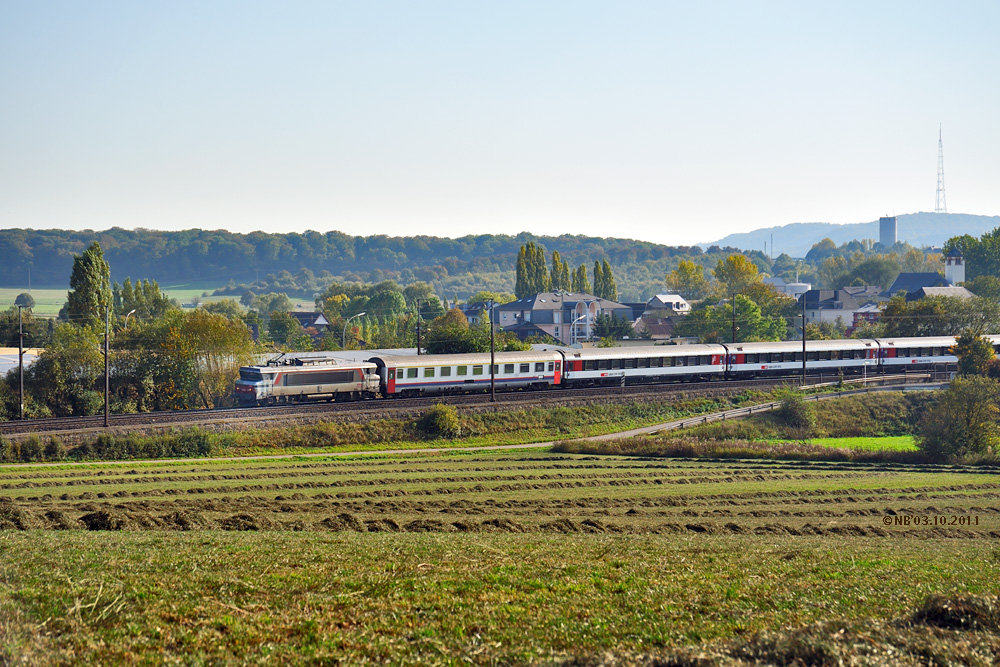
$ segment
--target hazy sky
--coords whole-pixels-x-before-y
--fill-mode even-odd
[[[948,211],[1000,215],[1000,2],[546,2],[388,2],[46,1],[0,0],[0,227],[222,229],[237,231],[341,230],[353,234],[581,233],[687,245],[765,226],[808,221],[855,222],[935,208],[938,124],[943,122]]]

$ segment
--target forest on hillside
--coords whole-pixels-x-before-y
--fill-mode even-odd
[[[546,238],[529,234],[468,236],[457,239],[431,237],[352,236],[341,232],[271,234],[260,232],[241,234],[224,231],[192,230],[173,232],[113,228],[105,231],[30,230],[20,229],[0,230],[0,287],[27,287],[29,270],[33,287],[64,287],[75,256],[93,242],[98,241],[112,267],[114,281],[140,277],[154,279],[164,286],[183,284],[226,286],[232,294],[241,286],[271,284],[290,273],[303,279],[289,282],[287,293],[309,299],[316,291],[315,286],[328,284],[332,279],[371,282],[391,279],[405,285],[418,281],[429,282],[443,298],[464,298],[480,290],[513,292],[517,255],[521,246],[532,241],[549,251],[557,250],[571,266],[607,259],[614,267],[622,300],[638,300],[663,289],[665,275],[682,259],[694,259],[711,267],[735,248],[713,248],[707,253],[696,247],[671,247],[635,240],[567,235]]]

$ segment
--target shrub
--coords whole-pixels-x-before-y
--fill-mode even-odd
[[[32,434],[25,439],[21,444],[21,453],[20,457],[22,461],[28,462],[43,461],[44,446],[39,436]]]
[[[449,438],[459,437],[461,431],[459,418],[456,409],[452,406],[438,403],[423,413],[418,422],[418,426],[422,433],[430,437]]]
[[[51,436],[45,446],[44,451],[45,460],[63,460],[66,456],[67,450],[65,445],[59,436]]]
[[[995,455],[1000,444],[1000,411],[997,406],[1000,396],[1000,383],[990,378],[975,376],[957,377],[938,400],[927,412],[921,423],[917,446],[932,460],[943,461],[967,457],[978,457]]]
[[[815,427],[816,419],[814,407],[806,401],[801,393],[789,390],[779,392],[780,406],[775,412],[778,419],[791,428],[809,431]]]

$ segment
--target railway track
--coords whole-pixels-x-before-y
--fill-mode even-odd
[[[572,389],[561,388],[544,391],[498,392],[494,403],[486,393],[375,400],[339,403],[317,402],[268,407],[228,408],[111,415],[108,428],[103,426],[104,415],[0,422],[0,435],[17,437],[30,434],[76,436],[105,432],[152,431],[178,427],[204,425],[219,429],[250,425],[262,427],[316,421],[403,417],[417,413],[435,403],[444,403],[462,410],[478,411],[499,408],[508,409],[540,406],[570,407],[610,401],[671,400],[682,394],[686,397],[707,397],[727,395],[753,389],[764,390],[783,385],[798,385],[798,378],[775,378],[768,379],[657,384]],[[873,381],[924,380],[926,376],[885,376]]]
[[[112,431],[145,430],[204,424],[257,423],[272,425],[276,422],[315,421],[330,419],[358,419],[371,416],[403,416],[420,411],[438,402],[469,410],[534,406],[541,404],[564,407],[604,401],[643,400],[662,396],[666,400],[682,393],[688,396],[723,395],[751,389],[765,389],[791,382],[790,380],[770,380],[720,381],[666,384],[632,385],[623,390],[619,387],[603,387],[579,389],[553,389],[542,392],[497,392],[495,404],[486,393],[334,403],[319,402],[267,407],[227,408],[110,415],[108,428],[104,428],[104,415],[0,422],[0,435],[13,436],[32,434],[65,434]]]

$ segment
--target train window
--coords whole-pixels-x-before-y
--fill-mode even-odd
[[[610,364],[609,360],[605,359],[600,359],[602,360],[598,360],[598,370],[610,370]]]
[[[395,372],[395,378],[398,379],[403,379],[404,377],[404,369],[396,369]],[[390,379],[392,376],[393,370],[392,372],[390,369]]]
[[[544,362],[536,362],[534,368],[534,372],[539,373],[544,372],[545,364]]]
[[[522,363],[519,368],[519,372],[522,373],[529,373],[530,371],[530,364],[528,363]]]
[[[409,368],[407,369],[406,370],[407,378],[416,378],[418,374],[418,369],[416,368]]]
[[[561,362],[555,362],[555,370],[558,371],[561,369]],[[550,367],[551,369],[551,365],[550,363]]]
[[[839,360],[843,357],[841,357],[841,352],[838,350],[833,350],[831,351],[830,352],[830,359],[833,360]]]
[[[479,376],[483,375],[484,369],[484,367],[480,365],[476,366],[472,366],[472,375],[475,376]]]
[[[441,367],[441,371],[440,376],[445,377],[451,376],[452,372],[452,368],[450,367]]]
[[[939,347],[935,347],[932,351],[933,352],[933,356],[943,356],[944,352],[944,349]]]
[[[758,363],[758,359],[760,355],[756,354],[747,354],[745,356],[744,363],[750,364],[754,364]]]
[[[596,370],[596,363],[593,359],[584,361],[583,369],[587,371],[591,371]]]
[[[636,368],[637,364],[636,359],[625,359],[623,363],[623,368],[628,369]]]
[[[512,374],[515,372],[514,369],[515,364],[505,364],[504,367],[504,374]]]
[[[701,355],[699,358],[699,364],[702,365],[710,365],[711,363],[711,355]]]
[[[909,356],[908,354],[908,350],[905,348],[897,348],[896,352],[896,356],[899,357],[905,357]]]
[[[612,359],[610,362],[610,368],[613,369],[621,369],[622,367],[621,359]]]
[[[241,380],[246,381],[262,381],[263,377],[260,371],[249,369],[241,368],[239,372]]]
[[[928,357],[932,356],[931,349],[932,348],[921,348],[920,352],[920,356],[924,357]]]
[[[662,366],[663,358],[657,357],[649,360],[651,368],[658,368]]]
[[[426,378],[427,377],[434,377],[435,375],[435,368],[431,367],[427,367],[429,368],[424,368],[423,376]]]
[[[549,372],[553,371],[553,362],[548,362],[547,365],[547,369]]]
[[[817,352],[813,351],[808,351],[807,354],[807,360],[810,361],[816,361],[818,360],[818,356]]]
[[[456,375],[459,376],[465,376],[469,373],[467,371],[468,367],[466,366],[458,366],[456,370]]]
[[[651,360],[648,358],[642,358],[638,360],[637,368],[649,368]]]

